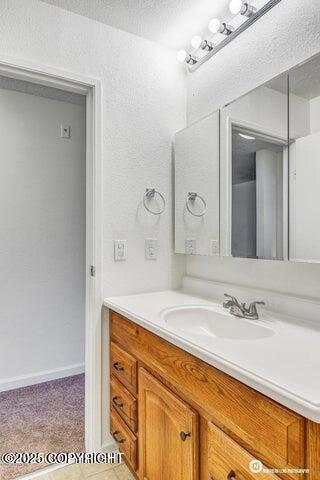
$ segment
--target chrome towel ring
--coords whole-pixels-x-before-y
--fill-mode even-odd
[[[195,192],[189,192],[187,197],[186,206],[187,209],[190,214],[197,217],[201,217],[205,215],[207,209],[207,205],[206,202],[202,196]],[[203,209],[200,213],[196,213],[190,209],[190,202],[194,203],[197,198],[199,198],[203,205]]]
[[[143,204],[147,211],[152,214],[155,215],[160,215],[164,212],[166,205],[165,199],[164,196],[153,188],[147,188],[144,195],[143,200]],[[150,200],[155,198],[156,194],[160,197],[162,204],[162,208],[161,208],[157,211],[152,210],[147,204]]]

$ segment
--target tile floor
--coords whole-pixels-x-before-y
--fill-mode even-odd
[[[117,465],[95,464],[97,465],[87,464],[77,464],[58,469],[54,471],[38,477],[39,480],[134,480],[134,477],[125,464]]]

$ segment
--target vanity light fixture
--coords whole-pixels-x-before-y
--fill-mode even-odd
[[[180,62],[187,63],[189,67],[189,71],[193,71],[222,49],[229,43],[242,33],[268,12],[282,0],[265,0],[264,4],[258,8],[254,6],[255,0],[250,0],[250,3],[244,0],[229,0],[229,9],[232,14],[236,15],[240,14],[246,19],[239,25],[235,26],[222,21],[218,18],[212,18],[208,25],[209,31],[214,35],[219,33],[225,36],[218,38],[218,42],[214,42],[210,40],[202,40],[199,34],[191,38],[191,46],[193,50],[191,54],[185,50],[181,50],[177,53],[177,57]],[[194,51],[200,49],[206,54],[197,56]]]
[[[185,62],[186,58],[187,58],[188,54],[185,50],[179,50],[177,53],[177,60],[182,63]]]
[[[242,0],[231,0],[230,4],[229,5],[229,9],[232,14],[236,15],[240,14],[249,18],[253,16],[257,11],[257,9],[253,6],[249,4],[249,3]]]
[[[203,40],[200,46],[202,50],[206,51],[210,51],[213,50],[214,46],[215,46],[214,43],[206,40]]]
[[[231,26],[224,22],[220,22],[219,18],[214,18],[209,22],[208,27],[211,33],[216,34],[216,33],[220,33],[228,36],[229,35],[234,31],[234,27]]]
[[[202,39],[201,36],[197,35],[196,35],[192,37],[191,42],[191,46],[195,49],[199,48],[200,47],[202,43]]]
[[[185,62],[190,65],[193,65],[197,63],[197,59],[189,54],[184,50],[179,50],[177,53],[177,58],[179,62],[183,63]]]

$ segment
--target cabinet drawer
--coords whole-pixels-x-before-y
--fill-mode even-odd
[[[117,443],[119,449],[125,456],[127,461],[135,472],[137,469],[137,440],[135,436],[126,425],[113,408],[111,411],[111,433],[113,437]]]
[[[260,470],[265,467],[238,444],[229,437],[213,424],[209,422],[207,432],[208,464],[208,478],[211,480],[257,480],[258,477],[261,480],[280,480],[279,477],[272,473],[265,473]]]
[[[305,468],[305,419],[237,380],[137,325],[118,314],[111,312],[111,337],[120,343],[126,350],[131,352],[136,358],[162,377],[170,384],[179,391],[185,400],[197,405],[205,415],[229,435],[245,449],[268,465],[278,468]],[[291,474],[296,478],[301,476]]]
[[[131,355],[115,344],[116,343],[111,342],[111,370],[112,374],[116,377],[127,387],[130,392],[136,393],[137,389],[137,362],[135,358]]]
[[[131,429],[134,432],[136,432],[137,426],[137,400],[124,386],[120,384],[116,378],[112,376],[111,381],[111,407],[113,407]]]

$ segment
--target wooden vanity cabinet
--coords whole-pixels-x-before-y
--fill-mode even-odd
[[[320,480],[320,426],[308,420],[161,338],[111,310],[110,314],[111,360],[111,411],[114,425],[115,419],[130,431],[128,439],[118,447],[125,452],[125,446],[130,444],[131,458],[126,453],[126,460],[138,479],[143,480],[253,480],[257,478],[273,480]],[[252,461],[258,461],[266,468],[283,470],[276,473],[255,473],[249,468]],[[119,397],[127,403],[121,408],[114,405],[113,396]],[[309,473],[296,473],[295,469],[310,469]]]

